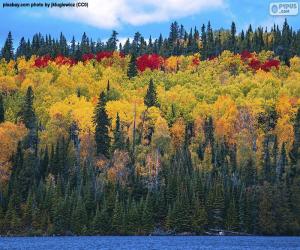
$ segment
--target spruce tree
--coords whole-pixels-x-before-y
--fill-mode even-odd
[[[114,151],[116,149],[123,149],[124,147],[124,140],[122,130],[120,123],[120,120],[119,113],[117,113],[116,122],[116,126],[114,132],[114,143],[113,147]]]
[[[139,228],[141,225],[140,217],[138,213],[137,206],[135,201],[132,201],[130,204],[129,209],[127,214],[127,218],[126,225],[127,225],[126,229],[127,233],[131,235],[139,232]]]
[[[3,48],[2,49],[1,54],[2,58],[3,58],[8,62],[14,58],[14,54],[13,41],[11,32],[9,32]]]
[[[145,201],[144,206],[142,217],[142,223],[144,234],[148,234],[152,231],[154,227],[153,214],[153,205],[151,201],[149,193],[148,193],[147,197]]]
[[[236,231],[237,230],[239,226],[238,224],[239,220],[238,219],[238,215],[236,207],[236,203],[234,199],[235,198],[232,198],[229,204],[229,206],[226,212],[227,215],[226,220],[226,226],[228,230]]]
[[[272,202],[273,192],[272,188],[269,183],[266,182],[264,186],[262,187],[259,205],[259,229],[261,234],[267,235],[271,235],[275,233],[276,233],[276,224],[274,214],[274,203]]]
[[[110,122],[106,111],[106,96],[104,92],[101,92],[100,96],[99,97],[98,103],[95,109],[94,116],[94,122],[96,127],[95,134],[96,148],[97,155],[101,154],[107,157],[109,157],[110,144],[109,129]]]
[[[115,206],[113,211],[112,220],[112,225],[113,233],[119,235],[123,233],[123,213],[121,203],[119,200],[118,196],[116,197]]]
[[[196,199],[194,207],[194,213],[192,219],[193,231],[194,231],[198,234],[200,234],[204,232],[208,224],[208,220],[207,213],[205,209],[204,205],[199,199],[195,198],[193,199]]]
[[[80,196],[77,200],[76,206],[74,207],[71,220],[71,226],[72,232],[78,235],[83,234],[85,233],[87,222],[88,224],[87,215],[85,205],[81,197]]]
[[[135,54],[131,54],[131,56],[127,72],[127,75],[130,79],[136,76],[138,72],[137,69],[136,62],[136,58]]]
[[[155,86],[153,82],[153,79],[150,79],[150,80],[147,91],[146,96],[144,98],[144,104],[149,108],[154,106],[158,107],[159,105],[157,98],[157,95]]]
[[[29,86],[27,90],[23,107],[22,114],[22,119],[27,129],[31,130],[35,128],[36,126],[36,117],[33,106],[34,94],[31,86]]]
[[[111,233],[111,221],[109,216],[107,212],[106,206],[105,206],[100,210],[97,206],[96,213],[92,222],[93,233],[99,235],[106,235]]]

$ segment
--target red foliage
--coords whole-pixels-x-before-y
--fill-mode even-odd
[[[200,60],[199,57],[195,56],[192,60],[192,64],[195,66],[198,66],[200,64]]]
[[[106,58],[109,58],[113,56],[113,52],[109,51],[103,51],[96,54],[96,59],[99,63],[102,59]]]
[[[259,60],[255,59],[251,59],[251,60],[248,65],[248,66],[254,70],[258,70],[260,69],[266,72],[269,72],[273,66],[274,67],[277,69],[279,68],[280,62],[279,60],[271,59],[267,60],[266,62],[262,63]]]
[[[95,55],[91,53],[87,53],[89,54],[83,54],[82,56],[82,60],[85,62],[90,60],[95,59]]]
[[[255,59],[251,59],[251,60],[248,65],[250,65],[248,66],[254,70],[259,70],[261,67],[261,62],[259,60]]]
[[[61,55],[60,55],[56,57],[54,61],[57,65],[67,65],[74,66],[72,65],[76,64],[75,60],[71,59],[72,58],[65,57]]]
[[[52,58],[48,55],[44,55],[46,56],[38,57],[36,58],[34,64],[35,67],[42,68],[46,67],[51,59]]]
[[[242,60],[244,61],[248,61],[248,60],[253,58],[253,54],[246,50],[244,50],[240,55]]]
[[[150,54],[152,55],[147,54],[141,55],[143,56],[138,57],[136,62],[138,70],[142,72],[146,70],[148,68],[152,70],[158,69],[162,69],[161,68],[164,62],[164,59],[160,56],[156,54]]]
[[[275,67],[277,69],[279,68],[280,62],[279,60],[271,59],[270,59],[267,61],[262,65],[261,64],[261,69],[267,72],[271,70],[272,67]]]

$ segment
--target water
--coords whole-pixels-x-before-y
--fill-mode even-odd
[[[148,249],[152,250],[175,249],[186,249],[190,250],[199,249],[210,250],[221,249],[230,250],[234,249],[238,250],[247,249],[256,250],[261,249],[265,250],[272,249],[280,249],[284,250],[293,249],[300,249],[300,237],[217,237],[186,237],[182,236],[176,237],[115,237],[110,237],[31,237],[0,237],[0,249],[3,250],[24,250],[42,250],[46,249],[63,250],[79,250],[91,249],[112,250],[119,249],[128,250],[134,249],[141,250]]]

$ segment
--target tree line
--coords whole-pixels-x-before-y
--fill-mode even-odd
[[[259,53],[264,50],[274,51],[275,55],[279,56],[280,60],[289,65],[289,59],[296,55],[300,56],[300,30],[292,30],[286,19],[281,29],[275,23],[269,32],[267,28],[261,27],[254,29],[250,24],[249,28],[238,33],[234,21],[229,29],[225,29],[213,30],[209,21],[207,25],[202,25],[200,30],[196,27],[187,31],[183,26],[174,21],[170,27],[169,37],[163,37],[161,33],[158,38],[153,39],[150,35],[148,42],[139,31],[135,33],[132,41],[128,38],[124,44],[119,43],[117,31],[113,31],[111,37],[105,42],[100,40],[95,41],[84,33],[80,41],[77,41],[74,36],[69,44],[62,32],[58,40],[50,35],[43,36],[41,33],[36,34],[30,39],[26,39],[22,37],[15,51],[11,32],[9,32],[7,38],[1,51],[1,57],[8,61],[23,56],[28,59],[33,55],[41,56],[48,55],[54,58],[60,55],[72,58],[77,61],[82,60],[83,56],[87,54],[96,54],[103,51],[113,51],[118,50],[126,55],[130,54],[136,57],[146,54],[157,54],[165,57],[183,55],[188,55],[200,52],[202,61],[220,55],[225,49],[236,53],[240,53],[244,51],[255,52]]]

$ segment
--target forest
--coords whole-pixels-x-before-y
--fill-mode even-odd
[[[169,37],[145,40],[138,32],[124,44],[119,44],[117,31],[105,42],[95,42],[84,33],[80,42],[74,38],[69,43],[62,33],[58,39],[36,33],[31,40],[22,38],[16,48],[10,31],[1,50],[0,71],[0,235],[149,235],[158,231],[168,234],[189,234],[203,235],[212,230],[220,230],[259,235],[300,235],[300,30],[294,31],[285,20],[282,27],[275,26],[269,31],[261,27],[237,33],[234,22],[229,29],[213,30],[210,23],[202,26],[200,32],[195,28],[188,32],[176,22],[171,24]]]

